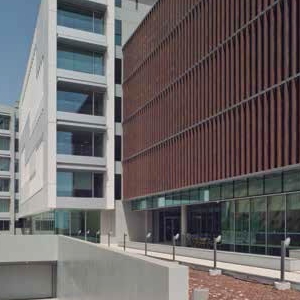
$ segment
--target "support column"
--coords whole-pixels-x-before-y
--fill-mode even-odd
[[[186,242],[187,228],[187,206],[183,206],[185,205],[181,206],[181,244],[182,246],[186,246]]]

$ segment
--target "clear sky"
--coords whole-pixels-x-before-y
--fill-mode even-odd
[[[36,21],[40,0],[1,0],[0,15],[0,104],[14,104],[16,100],[18,100],[21,90],[25,72]]]

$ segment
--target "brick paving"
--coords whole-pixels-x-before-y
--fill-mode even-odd
[[[201,288],[208,288],[210,293],[209,300],[278,300],[300,300],[300,291],[293,290],[285,291],[278,291],[273,288],[273,286],[239,280],[232,277],[223,275],[215,277],[209,276],[208,272],[204,272],[192,269],[190,269],[190,279],[189,277],[190,295],[191,295],[193,289],[200,287]]]

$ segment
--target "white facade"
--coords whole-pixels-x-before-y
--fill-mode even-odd
[[[122,58],[121,46],[115,46],[115,19],[122,20],[122,42],[123,44],[152,6],[129,0],[123,0],[121,7],[115,7],[115,0],[42,0],[19,104],[20,126],[20,218],[26,218],[50,211],[63,210],[101,211],[101,231],[114,230],[115,186],[115,174],[122,174],[121,162],[115,162],[115,135],[122,135],[121,123],[115,123],[115,96],[122,97],[122,85],[115,85],[115,58]],[[92,113],[81,113],[58,108],[58,91],[76,91],[80,90],[92,95]],[[73,133],[69,142],[74,144],[75,134],[92,136],[92,146],[83,143],[77,152],[85,154],[79,155],[62,143],[63,153],[59,150],[58,132]],[[87,23],[84,15],[76,21],[75,27],[68,11],[67,17],[62,13],[62,22],[58,20],[58,11],[63,9],[67,10],[92,13],[93,30],[79,30],[77,25],[85,27]],[[85,196],[85,192],[79,188],[74,196],[65,191],[66,185],[61,178],[72,178],[67,184],[74,183],[79,172],[85,176],[78,176],[77,185],[84,185],[87,177],[91,180],[92,195]],[[76,57],[81,57],[90,55],[93,64],[91,72],[81,70],[88,63],[76,61]],[[96,136],[104,137],[101,155],[95,155],[97,144]],[[96,107],[100,104],[95,100],[101,93],[103,101],[103,112],[95,114]],[[101,17],[104,21],[101,32],[94,29]],[[103,193],[98,186],[99,178],[103,180]],[[93,155],[86,154],[86,149],[92,148]]]
[[[15,130],[17,126],[16,124],[18,117],[18,111],[13,107],[4,105],[0,105],[0,178],[0,234],[4,234],[7,233],[14,234],[15,228],[16,213],[18,209],[19,194],[17,185],[19,177],[18,168],[18,134]]]

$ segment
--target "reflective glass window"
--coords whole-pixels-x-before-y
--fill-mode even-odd
[[[248,196],[248,189],[247,180],[241,180],[239,181],[235,181],[234,184],[234,197],[237,198],[244,197]]]
[[[251,200],[251,253],[265,254],[266,241],[266,237],[267,207],[267,198],[256,198]]]
[[[268,221],[267,234],[268,250],[268,254],[273,255],[280,255],[280,248],[281,242],[285,237],[285,196],[269,196],[268,199]]]
[[[8,179],[0,178],[0,192],[9,192],[10,188],[10,180]]]
[[[103,197],[103,175],[96,173],[95,174],[88,172],[73,172],[57,171],[57,196],[62,197],[77,197],[90,198],[92,197],[99,198]]]
[[[223,183],[222,186],[222,198],[225,199],[232,199],[234,197],[233,194],[233,182],[228,182],[230,183]]]
[[[122,194],[122,179],[121,174],[115,174],[115,199],[117,200],[121,200]]]
[[[287,195],[286,202],[287,200],[286,207],[286,215],[287,219],[286,223],[287,229],[286,235],[291,238],[291,246],[293,246],[300,247],[300,195],[298,192],[297,194],[293,194]]]
[[[249,252],[250,238],[249,226],[250,214],[250,201],[248,200],[238,200],[240,201],[236,201],[235,208],[235,251],[242,252]]]
[[[123,45],[122,44],[122,21],[116,19],[115,22],[115,44],[119,46]]]
[[[292,170],[294,171],[284,172],[283,175],[283,187],[284,191],[296,191],[300,190],[300,171],[298,170]]]
[[[227,250],[234,251],[235,237],[235,201],[227,201],[221,203],[221,219],[222,249]]]
[[[265,185],[265,189],[264,193],[267,194],[279,193],[282,192],[282,174],[280,173],[276,173],[278,174],[267,175],[265,176],[264,181]]]
[[[0,150],[7,151],[11,150],[10,149],[10,138],[8,137],[2,137],[1,135],[0,140]]]
[[[92,32],[100,34],[104,34],[104,14],[100,12],[95,12],[87,10],[80,8],[60,4],[58,8],[57,19],[58,25],[85,31]]]
[[[122,60],[117,58],[115,60],[115,84],[122,84]]]
[[[121,9],[122,5],[122,0],[115,0],[115,5],[116,7],[120,7]]]
[[[122,122],[122,101],[121,97],[115,97],[115,122]]]
[[[115,136],[115,160],[117,161],[121,161],[122,157],[122,140],[121,136]]]
[[[63,69],[92,74],[99,75],[104,75],[104,58],[102,53],[94,52],[86,50],[76,49],[65,46],[59,45],[57,53],[57,67]]]
[[[255,178],[249,178],[248,182],[249,196],[263,195],[262,194],[264,193],[263,189],[264,187],[263,182],[264,184],[263,177],[257,177]]]
[[[3,130],[9,130],[10,128],[10,118],[9,116],[1,115],[0,116],[0,129]]]
[[[220,185],[213,185],[215,186],[210,186],[209,191],[209,200],[219,200],[221,196],[221,189]]]
[[[10,169],[10,158],[0,157],[0,171],[9,171]]]
[[[10,211],[10,200],[8,199],[0,199],[0,211],[1,213],[5,213]]]

